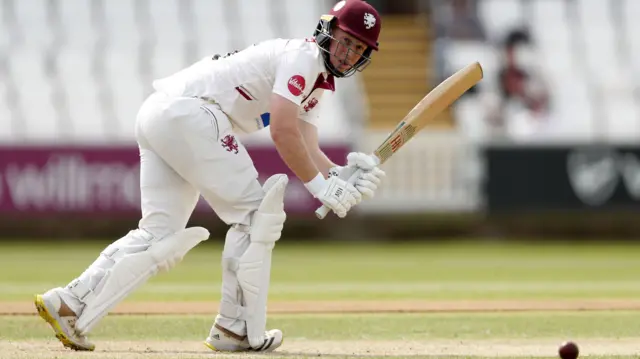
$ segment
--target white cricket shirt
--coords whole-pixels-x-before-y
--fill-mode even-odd
[[[156,90],[172,96],[199,97],[213,99],[229,117],[235,128],[241,132],[250,133],[261,129],[269,125],[270,119],[269,111],[272,93],[276,93],[300,106],[299,118],[317,125],[319,103],[325,90],[334,90],[334,78],[326,73],[323,57],[320,50],[313,39],[273,39],[253,45],[235,54],[216,60],[208,57],[168,77],[154,81],[153,86]]]

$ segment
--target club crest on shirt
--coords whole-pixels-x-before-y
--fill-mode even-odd
[[[222,147],[226,149],[228,152],[232,152],[237,155],[239,151],[239,147],[237,142],[234,136],[232,135],[226,135],[221,141]]]
[[[307,104],[303,107],[305,112],[309,112],[311,110],[318,104],[318,100],[314,97],[309,100]]]
[[[295,96],[299,96],[303,93],[305,86],[305,82],[304,78],[300,75],[294,75],[289,79],[288,84],[288,88],[291,93]]]

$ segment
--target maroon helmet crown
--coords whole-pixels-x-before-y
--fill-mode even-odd
[[[375,8],[363,0],[342,0],[334,5],[330,12],[336,19],[336,24],[339,28],[362,41],[377,51],[378,49],[378,40],[381,29],[381,19]]]
[[[322,51],[326,68],[328,72],[337,77],[347,77],[352,75],[357,71],[363,71],[371,62],[371,58],[372,52],[378,50],[378,40],[381,29],[381,20],[379,15],[373,6],[362,0],[342,0],[334,5],[329,14],[322,15],[318,24],[314,32],[314,38],[318,46]],[[365,43],[367,47],[363,52],[358,52],[344,44],[341,45],[347,48],[346,54],[340,55],[339,61],[344,61],[351,51],[359,54],[359,58],[356,63],[347,70],[339,71],[332,63],[332,56],[339,56],[330,50],[331,44],[335,42],[342,43],[332,35],[332,30],[334,26]]]

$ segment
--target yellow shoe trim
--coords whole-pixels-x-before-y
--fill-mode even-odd
[[[210,349],[214,351],[218,351],[218,349],[217,349],[211,344],[206,341],[204,341],[205,346],[206,346]]]
[[[45,305],[41,295],[36,295],[35,298],[34,303],[40,317],[48,323],[56,333],[55,335],[58,340],[66,347],[78,351],[92,351],[96,348],[94,345],[86,346],[81,346],[75,343],[65,334],[57,320],[51,315]]]
[[[249,351],[249,348],[243,349],[245,348],[240,348],[236,350],[220,350],[218,349],[210,343],[206,341],[203,341],[204,345],[208,347],[210,349],[217,352],[226,352],[231,353],[244,352]]]

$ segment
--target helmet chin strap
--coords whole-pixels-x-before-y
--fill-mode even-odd
[[[323,52],[323,56],[325,65],[325,67],[329,73],[338,78],[348,77],[354,74],[356,71],[355,67],[353,66],[345,73],[342,72],[335,68],[331,62],[331,58],[332,54],[328,51],[324,51],[322,48]]]
[[[369,47],[364,53],[360,55],[360,59],[352,66],[348,70],[344,72],[339,71],[331,62],[331,57],[333,54],[328,50],[321,46],[320,49],[322,50],[325,67],[329,73],[339,78],[352,76],[357,71],[361,71],[368,66],[371,61],[370,56],[373,49]],[[336,41],[333,37],[329,37],[335,41]]]

